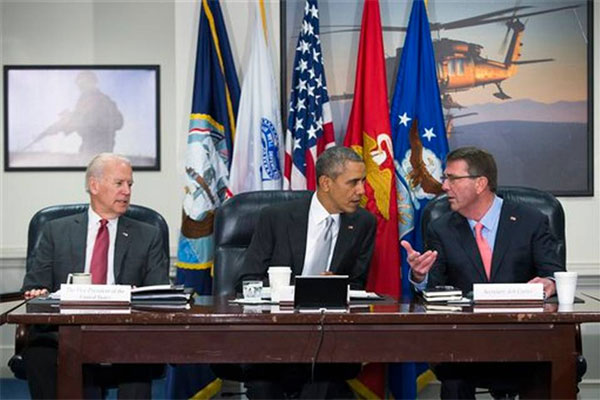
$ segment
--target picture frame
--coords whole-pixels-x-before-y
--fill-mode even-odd
[[[8,172],[31,171],[83,171],[94,155],[103,152],[112,152],[128,157],[134,170],[160,171],[160,65],[5,65],[4,72],[4,170]]]
[[[554,0],[550,2],[539,0],[476,2],[465,0],[433,0],[427,6],[439,77],[448,77],[450,67],[453,72],[483,76],[483,67],[494,63],[508,65],[506,44],[516,35],[515,26],[522,24],[519,59],[513,64],[517,68],[497,84],[491,81],[451,88],[440,85],[441,97],[452,107],[444,109],[450,149],[465,146],[476,146],[489,150],[497,160],[499,185],[533,187],[561,196],[593,196],[593,2],[585,0]],[[363,0],[320,0],[319,5],[320,37],[337,145],[342,144],[351,107],[363,4]],[[390,102],[393,95],[396,75],[413,0],[380,0],[384,47]],[[281,17],[282,71],[282,118],[286,121],[291,77],[298,34],[304,11],[304,0],[286,0],[282,5]],[[444,51],[443,41],[453,52]]]

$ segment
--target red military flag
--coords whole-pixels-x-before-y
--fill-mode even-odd
[[[377,217],[377,229],[374,254],[371,261],[367,283],[367,290],[396,297],[401,295],[400,267],[396,192],[393,150],[389,115],[384,52],[379,4],[378,0],[366,0],[364,4],[355,83],[354,98],[344,145],[352,148],[364,159],[367,172],[366,177],[365,194],[361,200],[361,205]],[[363,398],[385,398],[385,364],[368,364],[363,370],[357,379],[351,381],[351,385]]]
[[[364,5],[353,103],[344,142],[345,146],[350,147],[363,157],[367,170],[365,195],[361,201],[362,205],[377,217],[377,230],[375,247],[367,281],[367,290],[398,297],[401,293],[400,267],[395,176],[393,150],[391,139],[384,54],[379,4],[378,0],[366,0]]]

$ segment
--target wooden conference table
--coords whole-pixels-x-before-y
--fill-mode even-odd
[[[244,306],[232,304],[225,298],[200,297],[189,310],[120,310],[116,313],[62,310],[55,304],[25,304],[9,312],[6,317],[8,323],[59,325],[58,394],[59,398],[82,398],[82,363],[185,363],[266,362],[271,363],[312,362],[315,357],[317,362],[393,362],[408,361],[427,362],[532,361],[545,363],[538,367],[539,377],[532,377],[532,396],[540,398],[576,398],[575,363],[579,337],[579,324],[586,322],[600,322],[600,302],[586,298],[584,304],[575,304],[572,310],[559,311],[557,304],[545,304],[541,312],[513,311],[491,312],[465,307],[462,312],[442,313],[428,313],[419,302],[378,302],[352,309],[349,313],[311,314],[283,311],[276,306]]]

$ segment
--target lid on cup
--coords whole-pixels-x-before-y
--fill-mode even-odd
[[[271,266],[268,268],[268,272],[272,272],[270,271],[277,272],[282,272],[291,271],[291,267],[287,266]]]

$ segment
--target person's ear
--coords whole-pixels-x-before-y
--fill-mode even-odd
[[[94,177],[90,177],[88,184],[90,194],[97,194],[99,189],[98,188],[99,183],[97,179]]]
[[[476,183],[477,192],[480,193],[482,193],[489,184],[488,178],[484,176],[481,176],[477,178]]]
[[[329,176],[325,175],[321,175],[318,180],[318,186],[322,191],[327,192],[330,190],[331,183],[331,179]]]

